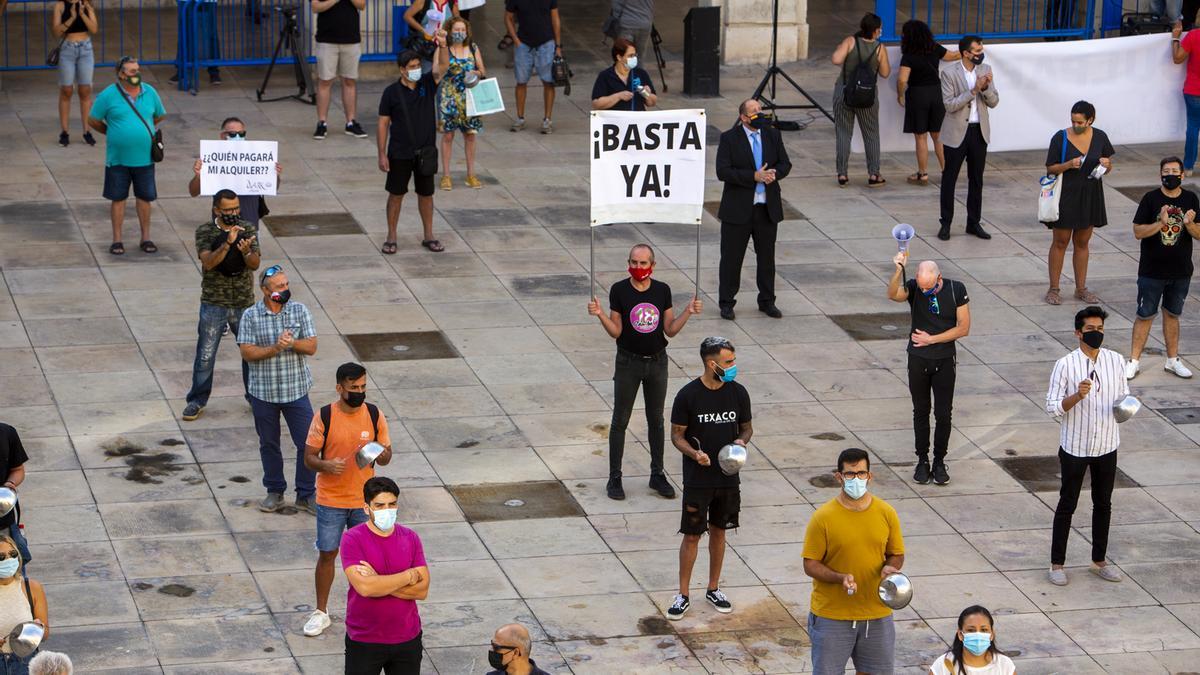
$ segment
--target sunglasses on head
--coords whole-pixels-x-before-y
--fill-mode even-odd
[[[282,271],[282,267],[279,265],[273,265],[264,270],[260,279],[260,285],[265,283],[267,279]]]

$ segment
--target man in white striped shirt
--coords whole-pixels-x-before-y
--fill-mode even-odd
[[[1075,332],[1080,347],[1057,361],[1052,373],[1046,397],[1046,411],[1061,420],[1059,457],[1062,481],[1059,501],[1054,515],[1049,580],[1060,587],[1068,583],[1064,565],[1072,518],[1086,472],[1090,469],[1093,509],[1092,564],[1089,570],[1106,581],[1121,582],[1121,575],[1105,561],[1111,510],[1111,498],[1116,474],[1119,433],[1112,406],[1129,394],[1123,356],[1101,347],[1107,313],[1099,306],[1088,306],[1075,315]]]

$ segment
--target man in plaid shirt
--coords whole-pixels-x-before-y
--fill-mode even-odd
[[[307,434],[313,415],[308,395],[313,381],[304,357],[315,354],[317,347],[314,322],[308,309],[300,302],[291,302],[287,276],[277,264],[264,270],[259,280],[264,298],[244,311],[240,321],[237,340],[244,360],[249,364],[249,395],[260,443],[260,452],[264,473],[263,483],[268,494],[258,507],[263,512],[276,512],[283,506],[287,483],[283,473],[283,458],[280,445],[280,414],[285,419],[297,451],[295,482],[297,508],[315,515],[315,474],[305,466],[303,458]]]

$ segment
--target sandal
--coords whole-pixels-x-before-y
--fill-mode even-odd
[[[397,243],[394,241],[388,241],[383,244],[381,250],[382,254],[393,255],[397,253]]]
[[[879,175],[878,174],[869,176],[868,187],[880,187],[886,184],[887,181]]]
[[[1075,290],[1074,297],[1084,302],[1091,304],[1096,304],[1100,302],[1099,297],[1085,287],[1085,288]]]
[[[844,175],[838,175],[837,178],[838,185],[841,187],[845,187],[849,182],[848,176]]]
[[[436,239],[431,240],[425,240],[421,242],[421,245],[432,252],[441,252],[445,250],[441,242]]]
[[[929,184],[929,173],[922,173],[918,172],[910,175],[906,178],[909,184],[925,186]]]
[[[1047,304],[1055,306],[1061,305],[1061,297],[1059,288],[1049,288],[1044,297],[1044,300]]]
[[[152,240],[144,240],[139,244],[139,248],[144,252],[150,254],[154,253],[159,250]]]
[[[126,252],[122,242],[113,242],[110,246],[109,250],[110,254],[115,255],[122,255]]]

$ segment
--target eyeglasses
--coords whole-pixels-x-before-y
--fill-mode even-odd
[[[932,313],[936,314],[940,314],[940,307],[938,299],[936,295],[930,295],[929,298],[929,308]]]
[[[236,215],[240,214],[240,206],[229,209],[225,209],[217,208],[218,212],[225,215]]]
[[[514,650],[518,647],[512,646],[500,645],[492,641],[491,646],[492,651],[502,654],[506,654],[510,651]]]
[[[239,132],[237,131],[227,131],[225,132],[228,137],[245,138],[248,133],[244,130]]]
[[[851,479],[864,478],[868,478],[870,471],[865,469],[864,471],[852,472],[841,472],[843,477],[848,480]]]
[[[3,561],[7,559],[17,559],[21,554],[17,551],[13,551],[7,554],[3,553],[0,553],[0,561]]]
[[[118,73],[122,73],[124,65],[128,63],[137,63],[137,59],[132,56],[123,56],[119,61],[116,68]]]

